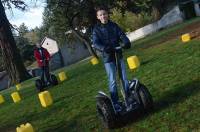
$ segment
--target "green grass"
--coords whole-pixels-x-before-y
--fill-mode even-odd
[[[200,41],[195,40],[183,45],[179,39],[170,40],[160,43],[160,40],[164,38],[166,34],[176,32],[176,30],[194,22],[200,19],[196,19],[191,21],[184,23],[152,35],[136,42],[132,48],[125,53],[125,58],[131,55],[137,55],[141,61],[141,67],[134,73],[128,70],[128,78],[131,79],[134,75],[149,88],[155,102],[155,108],[153,112],[126,126],[120,129],[112,130],[117,132],[148,131],[200,131],[199,121],[200,123],[200,71]],[[73,132],[106,131],[99,122],[96,112],[95,96],[98,90],[108,91],[107,86],[107,77],[102,63],[93,67],[88,60],[56,71],[57,73],[63,70],[68,74],[69,79],[55,87],[49,89],[54,101],[53,105],[47,108],[42,108],[39,101],[37,93],[33,85],[34,83],[33,79],[23,83],[24,88],[20,92],[22,97],[22,101],[16,104],[13,104],[9,94],[16,89],[13,88],[0,92],[5,96],[6,102],[0,105],[0,131],[4,132],[9,131],[14,131],[16,127],[23,123],[30,122],[34,127],[37,132]]]

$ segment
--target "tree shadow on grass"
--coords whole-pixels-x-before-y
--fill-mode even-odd
[[[196,81],[192,81],[183,86],[175,88],[172,90],[164,92],[160,98],[154,102],[154,109],[150,112],[146,114],[138,113],[138,112],[131,114],[133,115],[128,116],[121,121],[116,128],[122,128],[144,119],[153,114],[163,110],[167,108],[177,104],[181,102],[183,102],[188,98],[197,94],[200,92],[200,80],[194,80]],[[47,128],[44,129],[46,130],[66,130],[70,128],[70,129],[75,130],[74,128],[78,127],[79,126],[80,128],[78,121],[80,117],[76,116],[78,117],[73,118],[70,122],[66,122],[62,121],[55,126],[51,126]],[[57,106],[56,108],[43,111],[38,113],[37,117],[35,114],[36,113],[29,114],[31,115],[27,116],[19,121],[21,122],[26,119],[28,119],[33,120],[41,116],[43,117],[44,115],[46,116],[49,114],[56,112],[56,111],[61,108]],[[4,127],[1,127],[0,130],[7,130],[9,131],[8,127],[9,125],[12,126],[11,128],[14,129],[13,126],[11,124],[9,124]],[[58,104],[62,107],[63,107],[63,104]]]
[[[156,101],[154,102],[154,106],[153,110],[145,114],[143,114],[140,112],[136,112],[123,119],[121,123],[115,128],[121,128],[127,126],[125,125],[130,125],[134,123],[144,119],[153,114],[163,110],[175,104],[177,104],[181,102],[183,102],[188,98],[197,94],[200,92],[200,80],[195,80],[183,86],[177,88],[173,90],[165,92],[162,97],[161,97]]]
[[[123,118],[120,119],[115,128],[115,129],[120,128],[127,127],[125,126],[130,125],[141,120],[143,120],[149,116],[153,114],[163,110],[171,106],[172,105],[177,104],[181,102],[184,102],[186,99],[199,93],[200,89],[200,80],[195,80],[197,81],[193,81],[183,86],[175,88],[174,90],[168,91],[163,93],[163,97],[162,95],[158,100],[154,102],[154,109],[151,111],[145,114],[140,111],[140,112],[137,111],[133,113],[129,114],[128,114]],[[77,122],[79,117],[76,117],[76,119],[72,120],[72,122],[66,124],[60,127],[59,126],[59,130],[62,130],[70,128],[79,127],[75,125],[79,124]],[[100,125],[102,125],[101,123]]]
[[[157,59],[155,58],[151,58],[151,59],[143,61],[142,61],[140,65],[146,65],[150,63],[151,63]]]
[[[165,95],[163,96],[154,103],[154,112],[157,112],[162,110],[168,107],[169,107],[174,104],[178,104],[179,102],[183,102],[188,98],[197,94],[200,92],[200,80],[196,80],[194,81],[193,81],[183,86],[177,88],[173,90],[166,92],[162,95]]]

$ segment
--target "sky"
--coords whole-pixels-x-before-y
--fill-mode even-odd
[[[40,1],[35,2],[31,0],[25,0],[25,1],[28,6],[27,11],[22,11],[18,9],[14,8],[11,10],[6,10],[6,13],[7,17],[11,24],[18,26],[22,24],[22,23],[26,23],[24,24],[30,29],[32,29],[36,27],[36,26],[40,27],[42,24],[42,15],[45,5],[45,4]]]

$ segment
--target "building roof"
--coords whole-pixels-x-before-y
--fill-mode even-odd
[[[199,3],[200,3],[200,0],[178,0],[176,1],[180,4],[186,4],[190,2]]]
[[[200,0],[193,0],[194,3],[200,3]]]
[[[54,41],[57,41],[49,37],[44,37],[42,41],[41,42],[42,46],[43,44],[44,43],[46,39],[50,39]]]

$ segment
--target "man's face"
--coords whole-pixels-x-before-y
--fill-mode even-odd
[[[101,10],[97,11],[97,19],[101,21],[100,22],[103,24],[106,24],[107,23],[109,18],[108,13],[108,12],[104,10]]]
[[[39,43],[38,43],[35,45],[39,48],[41,48],[41,44]]]

